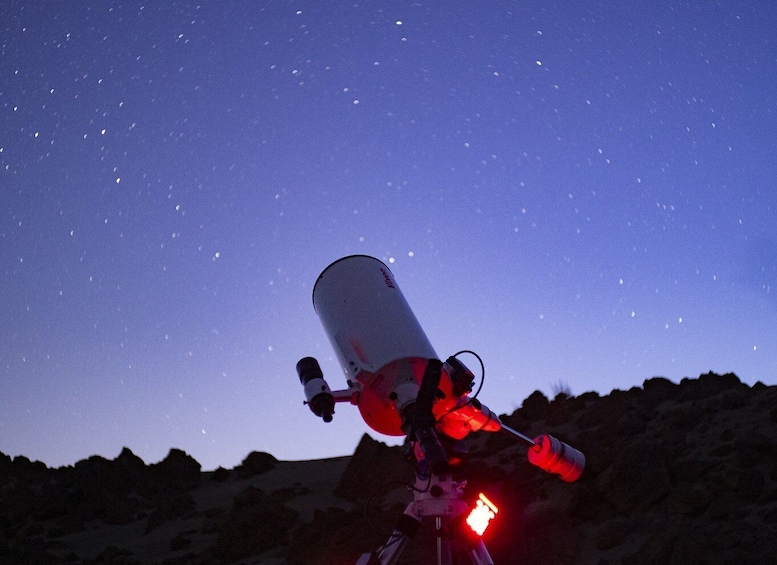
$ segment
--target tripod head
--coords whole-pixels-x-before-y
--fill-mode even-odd
[[[473,373],[455,355],[441,362],[400,290],[389,268],[379,260],[365,255],[356,255],[343,258],[329,265],[317,279],[313,292],[313,304],[346,376],[347,389],[331,391],[317,361],[307,356],[297,363],[297,370],[310,410],[326,422],[332,421],[336,403],[346,402],[357,406],[366,424],[376,432],[391,436],[407,436],[416,446],[416,459],[425,459],[436,476],[449,472],[448,455],[441,445],[440,437],[448,443],[463,439],[471,432],[504,430],[528,444],[530,462],[570,482],[578,479],[586,463],[583,454],[551,436],[540,436],[533,440],[503,425],[497,416],[471,394],[474,383]]]

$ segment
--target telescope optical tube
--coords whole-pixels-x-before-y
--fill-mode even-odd
[[[313,305],[348,380],[354,380],[360,390],[356,404],[366,424],[377,433],[393,436],[401,436],[409,433],[403,429],[403,412],[416,398],[420,382],[428,360],[437,356],[387,265],[375,258],[363,255],[354,255],[339,259],[327,267],[318,278],[313,289]]]

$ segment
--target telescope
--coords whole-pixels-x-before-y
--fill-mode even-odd
[[[488,522],[498,511],[497,506],[481,493],[465,521],[455,519],[466,514],[469,506],[463,499],[463,482],[453,481],[452,474],[466,458],[465,437],[474,432],[505,432],[528,446],[527,457],[532,464],[568,482],[577,480],[585,468],[585,457],[581,452],[549,435],[531,438],[503,424],[495,413],[476,398],[479,390],[473,395],[475,376],[459,358],[460,352],[441,361],[402,294],[392,272],[381,260],[365,255],[353,255],[334,261],[319,275],[313,290],[313,305],[345,375],[347,388],[332,391],[315,358],[305,356],[296,367],[309,409],[326,422],[332,422],[337,404],[346,402],[356,406],[366,424],[377,433],[389,436],[406,436],[416,467],[416,485],[414,498],[386,544],[376,551],[362,556],[356,565],[390,565],[396,562],[424,518],[434,517],[438,535],[438,565],[453,563],[455,548],[454,538],[467,538],[450,534],[454,524],[467,523],[477,539],[463,544],[473,565],[494,565],[480,538]]]

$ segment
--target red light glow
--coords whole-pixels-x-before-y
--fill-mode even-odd
[[[498,509],[484,494],[480,493],[475,505],[470,512],[466,520],[466,522],[469,526],[478,536],[482,536],[487,528],[490,522],[498,512]]]

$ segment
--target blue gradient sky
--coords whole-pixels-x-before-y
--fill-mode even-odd
[[[284,459],[310,459],[351,453],[366,428],[354,407],[341,406],[328,426],[308,412],[294,368],[300,356],[317,356],[333,388],[344,383],[312,305],[312,285],[325,266],[346,254],[371,254],[387,263],[441,358],[466,348],[479,352],[487,368],[481,400],[498,413],[512,412],[535,389],[548,393],[561,380],[575,393],[630,388],[657,374],[675,381],[709,371],[735,372],[746,382],[777,382],[777,6],[767,0],[722,2],[360,2],[269,1],[131,2],[2,2],[0,15],[0,451],[61,466],[95,454],[113,459],[125,445],[149,463],[162,459],[172,446],[186,450],[207,469],[235,466],[253,449]]]

